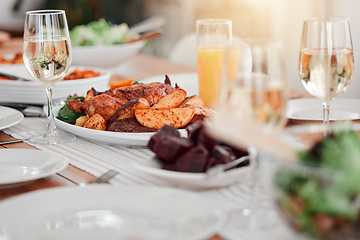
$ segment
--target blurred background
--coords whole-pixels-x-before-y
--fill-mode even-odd
[[[360,15],[356,12],[360,7],[360,1],[356,0],[303,0],[299,1],[287,0],[60,0],[56,1],[50,0],[0,0],[0,30],[9,31],[13,37],[22,37],[23,24],[25,11],[36,9],[65,9],[67,15],[70,29],[79,24],[85,24],[102,17],[109,21],[117,24],[125,22],[131,26],[152,16],[159,16],[164,20],[162,36],[152,41],[153,42],[142,51],[146,53],[169,59],[182,64],[196,66],[196,54],[194,50],[194,39],[192,34],[195,30],[195,20],[202,18],[227,18],[233,21],[233,33],[241,38],[258,37],[270,38],[280,42],[283,47],[283,54],[286,66],[287,78],[290,88],[304,90],[298,75],[298,61],[299,49],[303,18],[308,16],[327,15],[346,16],[350,18],[355,60],[355,73],[353,81],[348,90],[342,97],[353,98],[360,98],[359,68],[360,42],[359,30],[360,26]],[[174,51],[177,44],[187,36],[191,36],[186,43],[185,48],[180,52],[193,61],[181,61],[176,58]]]

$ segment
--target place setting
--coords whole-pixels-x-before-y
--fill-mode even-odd
[[[280,239],[307,239],[334,240],[342,238],[356,239],[359,208],[358,199],[360,125],[353,120],[359,119],[358,99],[341,97],[351,85],[354,69],[354,56],[348,17],[309,17],[303,19],[298,61],[299,79],[308,95],[302,90],[301,97],[292,99],[287,77],[287,60],[283,42],[267,37],[240,36],[232,32],[240,27],[228,18],[199,18],[193,22],[196,38],[197,68],[187,68],[144,52],[149,45],[168,34],[165,30],[156,28],[145,32],[137,32],[125,23],[116,24],[103,18],[69,29],[71,11],[45,9],[25,12],[22,59],[16,59],[16,63],[0,64],[0,239],[157,239],[223,240]],[[126,76],[114,81],[111,74],[123,65]],[[33,106],[42,110],[41,115],[29,115],[23,110]]]

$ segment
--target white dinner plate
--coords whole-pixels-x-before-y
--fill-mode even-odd
[[[71,133],[83,138],[97,142],[100,142],[109,144],[129,146],[134,146],[145,147],[150,139],[155,133],[150,132],[144,133],[133,133],[105,131],[90,129],[73,125],[62,121],[56,118],[55,120],[56,126],[63,130]],[[56,113],[57,116],[57,110]]]
[[[191,73],[179,73],[167,74],[173,86],[176,84],[187,92],[187,96],[198,95],[198,82],[197,73],[193,72]],[[157,75],[159,76],[155,76],[144,79],[139,82],[144,83],[159,82],[164,83],[165,77],[165,75]]]
[[[68,160],[65,156],[58,154],[46,151],[37,150],[29,149],[0,149],[0,185],[6,185],[22,183],[46,177],[61,171],[68,165]]]
[[[288,101],[287,110],[287,116],[289,119],[304,120],[323,120],[323,114],[322,105],[321,101],[315,98],[304,98],[302,99],[294,99]],[[360,99],[351,99],[339,98],[334,100],[330,104],[330,120],[351,120],[360,119]]]
[[[15,109],[2,106],[0,106],[0,130],[13,126],[17,124],[21,121],[22,121],[24,117],[22,113]]]
[[[76,126],[72,124],[67,123],[55,118],[56,126],[65,131],[69,132],[78,136],[92,141],[99,142],[116,145],[132,146],[141,147],[145,147],[150,139],[156,132],[133,133],[119,132],[105,131],[97,130]],[[57,116],[58,112],[61,107],[57,106],[59,107],[54,108],[54,115]],[[181,136],[187,136],[186,130],[180,129]],[[46,110],[44,106],[44,111]]]
[[[154,240],[199,240],[206,239],[218,231],[224,223],[224,216],[217,206],[210,200],[203,197],[197,193],[178,189],[154,187],[132,186],[93,185],[84,187],[64,187],[41,190],[5,200],[0,203],[0,239],[26,239],[30,240],[45,239],[86,239],[127,240],[131,239]]]
[[[205,173],[198,173],[180,172],[162,169],[162,165],[160,161],[156,158],[151,158],[146,161],[138,162],[133,164],[136,168],[146,173],[156,177],[160,178],[173,185],[179,187],[187,189],[198,190],[202,190],[218,188],[227,186],[241,180],[245,173],[249,172],[253,166],[251,163],[249,166],[237,168],[222,172],[213,178],[207,179]]]
[[[72,66],[69,71],[69,73],[73,72],[77,68],[81,70],[90,70],[99,71],[101,74],[97,77],[73,80],[65,80],[57,82],[54,86],[53,93],[54,99],[65,99],[70,95],[76,94],[80,95],[84,95],[93,87],[98,91],[103,91],[109,89],[109,80],[111,76],[110,73],[102,69],[90,67]],[[23,103],[42,104],[46,104],[46,91],[44,86],[40,83],[34,80],[30,81],[22,81],[0,80],[0,102],[12,102]],[[27,79],[32,79],[26,70],[24,64],[5,64],[0,66],[0,72],[10,74]]]

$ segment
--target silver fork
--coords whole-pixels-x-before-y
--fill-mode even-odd
[[[99,184],[108,182],[108,181],[118,174],[118,172],[114,170],[110,170],[106,172],[98,177],[95,178],[85,183],[80,184],[80,185],[95,184]]]
[[[247,155],[225,164],[219,164],[212,167],[205,172],[205,178],[208,179],[212,178],[218,175],[219,173],[232,168],[245,161],[249,160],[251,158]]]

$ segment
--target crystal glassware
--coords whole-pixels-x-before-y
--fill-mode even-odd
[[[64,78],[70,67],[72,58],[70,38],[65,11],[61,10],[38,10],[26,12],[24,32],[23,58],[25,67],[31,76],[37,81],[41,83],[45,86],[47,95],[47,111],[48,123],[46,131],[43,135],[31,137],[27,142],[37,144],[56,144],[65,143],[74,140],[76,136],[57,130],[56,127],[53,112],[53,102],[52,93],[54,84]]]

